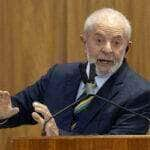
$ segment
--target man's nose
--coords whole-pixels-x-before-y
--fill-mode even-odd
[[[112,53],[112,49],[111,44],[110,42],[107,42],[104,47],[103,50],[104,53]]]

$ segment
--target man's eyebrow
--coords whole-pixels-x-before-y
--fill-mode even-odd
[[[93,35],[96,37],[105,37],[105,35],[104,34],[100,32],[97,32]],[[115,34],[110,38],[115,39],[113,38],[123,39],[123,36],[119,34]]]
[[[98,36],[105,36],[101,33],[96,32],[95,35]]]
[[[124,38],[120,35],[114,35],[114,38]]]

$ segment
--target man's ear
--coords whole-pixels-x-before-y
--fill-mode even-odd
[[[132,41],[129,41],[127,46],[125,54],[127,55],[128,52],[131,47],[132,43]]]
[[[86,42],[86,37],[85,33],[81,33],[83,34],[80,34],[80,38],[84,45]]]
[[[84,34],[80,34],[80,38],[84,46],[84,51],[87,55],[87,43],[86,36],[87,38],[86,33],[82,33]]]

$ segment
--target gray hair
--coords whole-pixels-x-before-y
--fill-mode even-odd
[[[119,24],[122,29],[123,29],[125,34],[128,38],[130,41],[131,35],[131,26],[129,20],[121,13],[120,12],[110,8],[102,8],[104,9],[100,9],[92,13],[86,20],[84,26],[84,32],[87,32],[93,29],[93,27],[97,24],[102,24],[110,26],[114,26]]]

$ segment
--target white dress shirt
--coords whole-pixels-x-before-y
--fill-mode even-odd
[[[111,75],[107,76],[105,76],[103,77],[99,76],[95,76],[95,80],[96,86],[94,89],[94,94],[96,94],[99,90],[110,77]],[[82,80],[79,86],[77,95],[76,99],[78,99],[83,93],[85,89],[85,84],[83,82]],[[89,77],[90,65],[90,64],[88,63],[86,68],[86,72]]]

